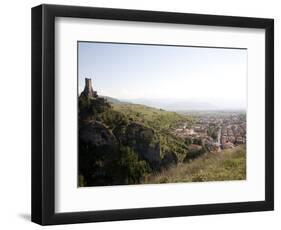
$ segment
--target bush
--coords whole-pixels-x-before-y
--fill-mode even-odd
[[[80,174],[78,180],[79,178],[78,183],[79,187],[84,187],[88,185],[86,184],[84,176]]]
[[[86,186],[104,186],[108,185],[129,184],[136,184],[140,182],[146,174],[151,171],[147,163],[143,160],[139,160],[138,156],[131,148],[123,146],[100,147],[96,147],[80,143],[79,148],[79,186],[83,187]]]
[[[189,161],[194,159],[200,156],[207,151],[206,150],[204,147],[200,150],[195,150],[189,151],[186,155],[184,159],[184,162],[189,162]]]
[[[120,159],[118,163],[118,165],[120,168],[124,177],[125,183],[126,184],[138,184],[145,175],[146,173],[150,172],[148,164],[144,161],[143,160],[139,160],[137,154],[130,148],[129,147],[121,146],[120,149]]]
[[[128,122],[128,121],[127,117],[122,114],[121,113],[110,109],[106,111],[101,114],[101,119],[109,128],[113,129],[118,126],[122,125],[126,125]]]
[[[215,141],[218,137],[218,132],[219,128],[217,127],[212,126],[208,128],[207,132],[208,136],[212,137]]]
[[[85,96],[80,96],[79,99],[79,120],[88,120],[95,119],[95,120],[99,119],[99,115],[104,112],[107,111],[111,108],[110,104],[107,102],[102,98],[94,98],[96,99],[91,98],[83,97]]]

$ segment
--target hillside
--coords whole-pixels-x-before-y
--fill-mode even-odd
[[[185,133],[196,121],[195,115],[180,114],[139,104],[125,103],[109,97],[99,96],[97,92],[92,89],[91,83],[91,79],[86,79],[86,85],[84,90],[79,97],[79,186],[97,186],[150,183],[201,181],[244,179],[245,171],[245,147],[236,147],[235,149],[225,150],[218,153],[209,148],[208,142],[203,142],[200,138],[177,135],[176,131],[182,126]]]
[[[115,104],[112,104],[114,110],[118,111],[124,114],[130,118],[130,119],[143,123],[152,127],[158,130],[166,130],[164,129],[172,128],[176,123],[184,121],[190,121],[191,123],[191,118],[188,118],[188,116],[183,116],[175,112],[166,111],[162,109],[158,109],[139,104],[119,104],[113,103]]]
[[[113,104],[123,104],[127,102],[124,102],[115,98],[107,96],[98,96],[105,99],[106,99],[107,102]]]
[[[246,180],[246,149],[245,145],[241,145],[232,149],[228,149],[218,153],[213,153],[207,154],[198,158],[194,160],[189,163],[185,163],[179,164],[168,169],[155,174],[149,175],[143,180],[143,183],[155,184],[160,183],[190,182],[216,181],[231,180]]]
[[[177,122],[188,121],[188,117],[171,112],[156,109],[141,105],[116,103],[116,100],[110,99],[110,103],[105,97],[101,97],[88,86],[87,90],[82,92],[79,98],[79,186],[99,186],[119,184],[138,184],[144,176],[153,172],[157,172],[176,164],[186,158],[187,154],[187,144],[180,139],[171,134],[170,130]]]
[[[190,124],[193,122],[192,117],[185,115],[181,115],[177,113],[154,108],[143,105],[137,104],[112,104],[112,109],[121,113],[126,116],[129,120],[140,123],[155,130],[159,136],[160,140],[160,144],[161,156],[163,156],[165,152],[172,152],[176,154],[180,162],[186,157],[187,151],[187,143],[183,142],[182,139],[175,136],[171,134],[171,129],[177,126],[178,123],[186,122]]]

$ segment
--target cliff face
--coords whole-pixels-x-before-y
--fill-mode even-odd
[[[123,184],[131,184],[138,183],[147,172],[155,171],[159,171],[164,167],[166,168],[173,164],[177,164],[177,158],[175,154],[171,153],[165,153],[163,158],[161,157],[160,140],[158,133],[152,128],[141,123],[133,121],[126,115],[113,109],[106,99],[98,96],[92,87],[91,79],[86,79],[85,89],[81,94],[79,98],[79,175],[83,178],[83,182],[88,186]]]
[[[149,164],[152,170],[160,170],[161,163],[160,150],[160,142],[158,137],[154,130],[137,123],[133,122],[125,126],[116,127],[113,131],[114,134],[118,139],[121,144],[131,147],[138,155],[139,159],[144,160]]]
[[[101,146],[112,146],[117,144],[116,138],[115,137],[111,132],[110,130],[106,128],[106,126],[99,122],[95,121],[92,121],[80,128],[79,133],[80,140],[87,144],[98,147]]]

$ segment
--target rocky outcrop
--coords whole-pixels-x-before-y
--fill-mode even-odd
[[[87,186],[100,185],[113,184],[112,179],[114,175],[109,175],[108,171],[111,169],[114,164],[118,159],[118,153],[116,150],[118,147],[118,142],[115,137],[110,130],[103,124],[99,122],[95,121],[88,121],[90,122],[85,122],[80,126],[79,133],[79,174],[82,174]]]
[[[106,126],[99,122],[95,121],[92,121],[80,128],[79,133],[79,137],[81,141],[87,144],[98,147],[99,146],[111,146],[117,143],[117,142],[115,137]]]
[[[161,166],[165,168],[168,168],[172,166],[177,164],[178,163],[178,159],[176,154],[173,152],[166,152],[163,157],[161,161]]]
[[[114,135],[118,138],[119,142],[123,145],[131,147],[138,155],[139,159],[144,160],[149,163],[152,170],[160,170],[161,165],[160,148],[160,143],[159,138],[155,131],[151,128],[145,127],[144,125],[134,122],[133,122],[125,126],[116,127],[113,131]]]

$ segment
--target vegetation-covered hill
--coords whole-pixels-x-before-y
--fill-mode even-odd
[[[136,122],[141,123],[149,127],[151,127],[159,134],[160,142],[161,155],[163,156],[165,152],[172,152],[176,154],[179,161],[183,160],[188,152],[186,147],[191,143],[185,143],[182,139],[175,136],[171,134],[171,129],[175,128],[179,123],[186,122],[191,125],[192,121],[192,117],[185,115],[181,115],[177,113],[154,108],[143,105],[135,104],[113,104],[113,109],[123,114],[131,120]]]
[[[79,100],[79,172],[80,178],[79,182],[80,186],[110,185],[117,184],[130,184],[139,183],[142,178],[147,174],[158,171],[171,166],[186,158],[188,152],[186,143],[174,136],[168,130],[178,122],[189,121],[186,117],[177,114],[140,105],[117,103],[108,102],[104,97],[88,97],[81,93]]]
[[[173,134],[173,130],[184,123],[187,127],[193,123],[193,118],[189,115],[183,115],[173,112],[166,111],[142,105],[121,102],[112,98],[99,97],[93,90],[92,97],[83,92],[79,98],[79,186],[100,186],[126,184],[155,183],[200,181],[244,179],[245,173],[245,147],[237,147],[232,150],[225,150],[219,153],[210,153],[201,155],[207,151],[203,145],[198,151],[188,147],[196,140],[185,139]]]
[[[140,122],[150,126],[159,131],[171,128],[177,123],[181,121],[187,120],[187,116],[185,117],[175,112],[171,112],[146,106],[145,105],[135,104],[112,104],[114,110],[121,112],[127,116],[132,120]]]
[[[241,145],[231,149],[227,149],[220,152],[207,154],[196,159],[188,163],[183,163],[160,172],[149,175],[143,180],[143,183],[164,183],[187,182],[196,182],[211,181],[234,180],[246,180],[246,149],[245,145]]]

